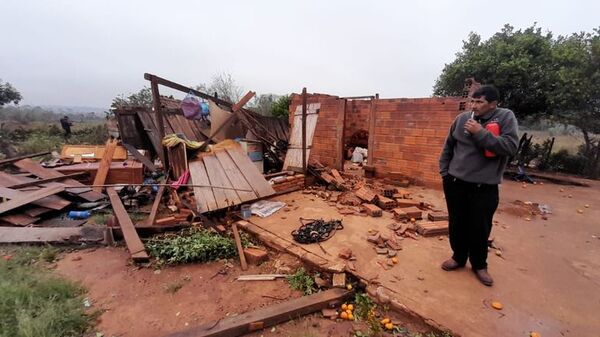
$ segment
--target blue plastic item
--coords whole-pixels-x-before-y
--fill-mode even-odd
[[[91,212],[87,211],[71,211],[68,213],[68,217],[72,219],[86,219],[90,217],[91,216]]]

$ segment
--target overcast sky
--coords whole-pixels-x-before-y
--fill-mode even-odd
[[[539,26],[556,34],[589,31],[600,25],[600,1],[523,1],[504,0],[500,1],[325,1],[255,1],[212,1],[38,0],[0,0],[0,78],[13,84],[24,96],[23,104],[47,104],[107,107],[116,95],[134,92],[149,84],[142,78],[145,71],[188,85],[208,82],[216,73],[229,73],[244,89],[264,93],[282,94],[300,91],[304,85],[310,91],[346,96],[379,94],[383,97],[423,97],[431,95],[434,82],[445,64],[451,62],[470,31],[474,31],[487,38],[509,23],[518,28],[525,28],[537,22]]]

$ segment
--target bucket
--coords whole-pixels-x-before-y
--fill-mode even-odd
[[[250,205],[242,205],[241,208],[241,216],[243,219],[247,219],[251,217],[252,213],[251,215]]]

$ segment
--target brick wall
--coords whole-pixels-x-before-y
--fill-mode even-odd
[[[444,98],[388,99],[376,100],[374,133],[372,134],[373,148],[368,150],[377,176],[384,176],[389,172],[399,172],[415,179],[419,184],[438,187],[440,183],[438,161],[449,127],[459,111],[460,98],[448,97]]]
[[[370,163],[375,167],[376,176],[384,176],[390,172],[399,172],[415,179],[418,184],[434,187],[440,187],[438,160],[450,125],[459,112],[461,104],[465,99],[460,97],[379,99],[374,101],[366,100],[348,100],[345,106],[345,116],[346,120],[344,124],[344,100],[334,96],[319,94],[309,94],[307,103],[321,103],[321,107],[309,160],[317,160],[326,165],[337,168],[341,166],[342,133],[346,142],[355,130],[361,129],[372,131],[369,135],[372,146],[369,150]],[[301,103],[301,95],[293,95],[290,109],[292,113]],[[375,105],[375,123],[370,130],[369,120],[372,101]]]

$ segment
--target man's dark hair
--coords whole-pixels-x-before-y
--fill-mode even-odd
[[[499,92],[497,88],[495,86],[491,85],[483,85],[473,93],[473,98],[480,98],[483,96],[485,97],[486,101],[491,102],[500,100],[499,99]]]

